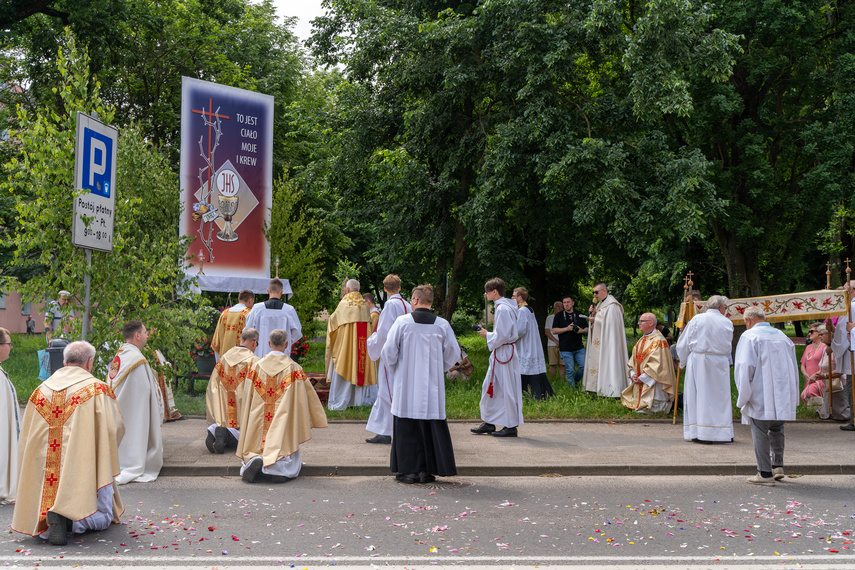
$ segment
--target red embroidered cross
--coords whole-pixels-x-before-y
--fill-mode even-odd
[[[56,418],[60,418],[63,414],[64,410],[60,406],[56,406],[52,412]]]
[[[51,451],[55,451],[61,446],[60,442],[56,439],[54,439],[50,445],[49,443],[49,447],[53,450]]]
[[[268,411],[265,415],[265,419],[269,422],[272,421],[273,415],[273,413],[269,412]]]
[[[80,402],[80,397],[76,395],[74,396],[72,396],[72,398],[70,400],[73,405],[78,405]]]
[[[52,487],[54,483],[58,482],[58,479],[52,472],[49,477],[45,479],[45,482],[49,484]]]
[[[228,401],[228,405],[230,406],[234,406],[236,405],[236,401],[233,399],[229,399]]]

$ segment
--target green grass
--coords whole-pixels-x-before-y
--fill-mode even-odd
[[[600,420],[637,418],[638,414],[621,406],[618,399],[602,398],[580,389],[570,389],[562,378],[554,377],[550,379],[556,397],[541,402],[524,395],[523,414],[526,419],[581,419]],[[449,419],[478,419],[482,382],[487,373],[489,354],[484,340],[473,332],[459,338],[475,369],[469,380],[451,380],[446,383],[446,412]],[[9,359],[3,364],[18,392],[19,398],[23,404],[39,383],[36,351],[45,347],[44,336],[38,335],[12,334],[14,346]],[[187,379],[181,379],[174,394],[177,408],[184,415],[205,415],[205,380],[195,380],[193,393],[189,393]],[[310,352],[300,361],[306,372],[323,373],[325,344],[321,341],[309,342]],[[367,420],[371,407],[361,407],[340,411],[327,411],[329,420]],[[797,417],[803,419],[815,419],[818,415],[798,402]],[[732,385],[732,394],[734,417],[737,422],[740,415],[736,405],[737,389]],[[805,345],[796,345],[797,358],[801,358]],[[671,414],[657,414],[643,418],[670,418]],[[800,377],[800,390],[804,384],[804,379]],[[631,335],[633,329],[628,329],[626,334]],[[634,340],[628,343],[630,351]],[[788,331],[792,337],[792,326]]]
[[[16,389],[19,401],[24,404],[35,389],[42,383],[38,378],[39,370],[37,351],[47,348],[44,334],[31,335],[21,334],[11,334],[13,346],[9,359],[2,363],[3,368],[7,373]]]

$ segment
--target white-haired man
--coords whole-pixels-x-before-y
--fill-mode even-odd
[[[725,315],[728,298],[716,295],[709,298],[706,311],[694,317],[688,324],[680,336],[677,345],[680,368],[686,370],[684,386],[683,409],[684,439],[697,443],[733,442],[733,429],[731,387],[729,370],[731,363],[733,324]]]
[[[82,533],[88,530],[102,530],[119,521],[123,508],[113,475],[119,472],[118,446],[125,434],[121,411],[111,389],[91,374],[95,355],[95,347],[84,341],[76,341],[66,346],[63,353],[65,365],[41,384],[30,397],[23,417],[18,459],[19,467],[17,500],[12,521],[12,529],[23,534],[48,538],[53,545],[66,545],[68,533]]]
[[[371,323],[370,310],[359,292],[360,284],[356,279],[349,279],[345,284],[343,297],[329,320],[326,340],[325,367],[330,384],[328,410],[342,410],[352,406],[373,405],[373,394],[377,393],[370,388],[377,385],[375,365],[368,356],[367,342],[371,332]]]
[[[761,307],[749,307],[743,315],[747,330],[741,336],[737,345],[734,367],[734,379],[738,392],[737,406],[741,409],[742,424],[750,425],[757,464],[758,473],[747,481],[753,484],[774,486],[776,481],[784,478],[784,422],[794,420],[799,396],[799,373],[794,344],[786,335],[768,324]]]
[[[635,345],[627,364],[631,384],[623,391],[621,401],[624,406],[642,413],[656,413],[669,411],[676,394],[676,380],[673,363],[667,340],[657,328],[657,317],[651,313],[643,313],[639,319],[638,326],[643,335]]]
[[[243,480],[248,483],[259,481],[282,483],[298,476],[302,466],[299,445],[310,438],[310,428],[327,427],[326,416],[316,392],[302,368],[283,351],[290,345],[286,331],[274,329],[269,336],[270,353],[252,365],[246,382],[244,403],[240,423],[241,429],[236,454],[242,460],[241,475]]]

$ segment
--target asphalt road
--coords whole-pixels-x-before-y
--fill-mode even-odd
[[[817,476],[790,477],[774,488],[750,486],[740,477],[504,477],[452,478],[450,483],[406,486],[388,477],[306,477],[281,485],[246,485],[238,477],[162,478],[151,484],[133,484],[120,488],[126,509],[122,523],[105,531],[74,537],[65,548],[6,531],[0,541],[0,560],[8,566],[104,566],[229,568],[250,566],[308,568],[333,565],[370,568],[384,565],[410,568],[465,567],[516,568],[585,565],[591,568],[855,568],[855,475]],[[9,528],[12,506],[0,506],[0,525]]]

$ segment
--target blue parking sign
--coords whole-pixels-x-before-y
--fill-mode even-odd
[[[83,129],[83,137],[82,188],[88,190],[92,193],[109,199],[111,195],[110,185],[113,167],[112,161],[113,155],[112,149],[113,139],[87,127]]]

